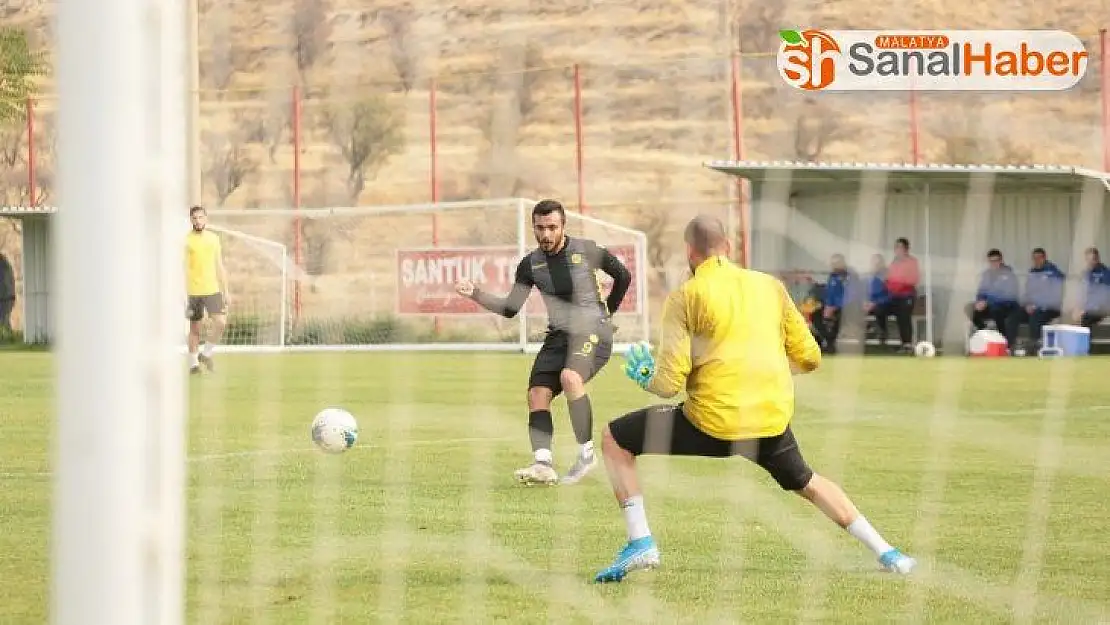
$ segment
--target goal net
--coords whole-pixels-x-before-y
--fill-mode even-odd
[[[289,321],[288,291],[289,257],[287,247],[280,242],[214,224],[208,227],[220,235],[224,262],[228,275],[228,322],[221,343],[226,346],[262,346],[279,347],[284,344]]]
[[[225,344],[232,350],[272,349],[323,350],[535,350],[546,332],[546,311],[539,293],[533,292],[522,313],[507,320],[456,294],[454,286],[459,279],[471,279],[485,290],[503,296],[510,290],[516,266],[524,254],[536,246],[530,223],[532,201],[520,198],[430,204],[295,210],[287,209],[212,210],[212,221],[233,235],[234,249],[225,244],[233,299]],[[650,337],[646,293],[646,236],[635,229],[568,212],[567,234],[593,239],[624,261],[634,279],[615,317],[618,346]],[[612,280],[601,273],[603,293],[608,294]],[[280,332],[271,326],[280,320]]]

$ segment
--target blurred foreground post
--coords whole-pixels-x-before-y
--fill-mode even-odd
[[[187,99],[185,63],[186,4],[135,0],[60,0],[57,6],[57,75],[59,95],[59,196],[55,264],[58,417],[54,451],[51,619],[54,624],[175,625],[183,621],[184,450],[182,237],[187,215]]]

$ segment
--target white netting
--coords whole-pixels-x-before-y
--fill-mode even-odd
[[[289,261],[286,247],[278,242],[214,224],[208,227],[220,235],[224,261],[228,276],[228,323],[221,342],[225,345],[242,346],[279,346],[284,345],[288,319],[287,276]]]
[[[523,349],[541,339],[546,327],[546,311],[536,291],[521,315],[509,320],[488,312],[454,292],[458,279],[472,279],[484,289],[499,295],[508,294],[518,261],[536,245],[530,223],[531,200],[510,199],[426,205],[305,210],[212,211],[212,220],[225,228],[250,234],[253,242],[264,240],[279,242],[291,253],[286,288],[287,325],[284,345],[300,349],[450,348]],[[633,282],[617,315],[618,343],[647,338],[648,320],[643,266],[646,242],[641,232],[568,212],[567,233],[593,239],[620,257],[633,274]],[[264,263],[232,276],[233,290],[248,293],[273,291],[270,281],[281,265]],[[231,316],[228,343],[245,346],[253,343],[235,341],[240,323],[254,324],[253,308],[236,308],[245,317]],[[603,275],[605,294],[612,282]]]

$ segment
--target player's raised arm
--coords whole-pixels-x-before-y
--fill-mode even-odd
[[[791,364],[792,371],[796,373],[810,373],[818,367],[822,358],[820,348],[812,334],[804,317],[799,310],[784,285],[779,281],[779,287],[782,303],[784,347]]]
[[[680,289],[670,293],[665,303],[662,324],[662,330],[654,375],[645,390],[662,398],[673,397],[685,389],[687,378],[692,369],[691,350],[691,337],[688,325],[685,294],[684,290]]]
[[[507,318],[514,318],[524,306],[534,284],[529,258],[523,258],[517,267],[513,286],[506,297],[501,297],[482,291],[468,280],[461,281],[456,288],[459,293],[472,299],[488,310]]]

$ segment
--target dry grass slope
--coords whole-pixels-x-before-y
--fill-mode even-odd
[[[909,161],[910,110],[905,95],[827,95],[811,102],[781,83],[767,54],[778,28],[791,24],[862,28],[908,23],[921,28],[1059,27],[1082,35],[1094,57],[1087,80],[1072,92],[1036,95],[925,95],[920,100],[923,157],[929,161],[1046,162],[1100,166],[1097,30],[1108,6],[1068,0],[979,4],[944,0],[898,5],[856,1],[837,3],[795,2],[771,6],[751,0],[647,0],[633,4],[609,0],[463,1],[448,5],[390,0],[369,4],[352,0],[297,0],[227,2],[201,0],[202,101],[207,204],[218,204],[216,189],[228,170],[211,166],[232,153],[245,164],[241,185],[226,197],[226,207],[289,206],[293,160],[289,118],[291,85],[304,84],[302,167],[305,205],[429,202],[429,84],[437,80],[438,146],[443,199],[557,196],[574,203],[576,179],[572,65],[582,64],[586,197],[596,216],[641,228],[651,224],[658,240],[674,240],[675,226],[696,211],[726,212],[732,190],[726,180],[700,167],[705,159],[732,156],[729,54],[739,46],[745,53],[741,66],[745,157],[757,159],[815,157],[832,160]],[[370,97],[383,97],[404,134],[399,146],[353,197],[346,184],[347,164],[329,131],[328,114]],[[23,25],[48,42],[50,3],[25,0],[6,3],[4,21]],[[388,246],[393,227],[348,234],[357,246]],[[431,243],[430,224],[415,231]],[[798,128],[817,135],[796,142]]]

